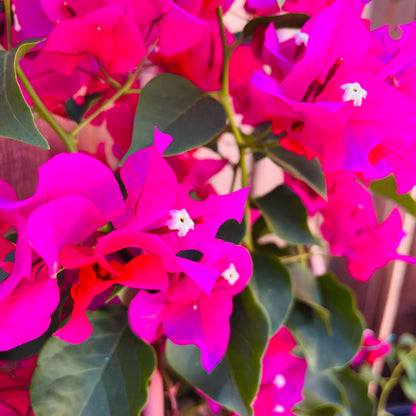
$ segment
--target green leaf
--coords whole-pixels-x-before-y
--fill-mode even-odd
[[[315,277],[307,267],[300,263],[290,263],[288,267],[294,288],[294,294],[295,298],[313,308],[315,312],[327,329],[330,330],[330,326],[329,322],[330,316],[329,310],[322,306],[321,301],[321,295],[317,284],[317,280]]]
[[[304,388],[302,392],[305,398],[298,406],[302,410],[311,412],[313,410],[317,411],[319,409],[326,406],[330,406],[337,411],[342,412],[347,400],[345,392],[340,384],[331,371],[327,371],[315,372],[308,370],[306,375]]]
[[[325,177],[323,173],[321,165],[317,158],[311,160],[307,160],[306,157],[296,154],[287,150],[280,146],[274,146],[266,149],[266,153],[270,159],[284,170],[292,175],[308,184],[313,190],[326,199],[327,197],[327,193]]]
[[[337,282],[334,276],[328,273],[316,279],[319,288],[322,306],[329,310],[330,314],[329,324],[330,330],[326,329],[325,325],[315,311],[308,306],[299,302],[294,306],[286,324],[293,332],[305,354],[312,369],[320,370],[331,367],[341,368],[354,357],[360,345],[363,328],[362,318],[355,305],[355,301],[351,291],[345,286]]]
[[[101,93],[94,93],[90,94],[86,94],[84,97],[84,102],[81,104],[77,104],[73,98],[68,99],[65,105],[65,109],[67,114],[70,119],[78,123],[80,123],[82,119],[85,114],[91,107],[97,103],[102,95]]]
[[[268,318],[270,331],[268,335],[272,336],[279,329],[287,317],[293,302],[293,296],[291,279],[287,270],[277,257],[255,253],[252,255],[253,263],[253,273],[249,284],[257,301],[264,307]]]
[[[416,217],[416,201],[408,194],[397,194],[397,185],[394,177],[395,176],[391,175],[377,181],[372,181],[370,184],[370,190],[383,196],[394,201],[400,205],[404,208],[411,214]]]
[[[261,375],[261,360],[268,341],[268,325],[267,320],[249,288],[246,288],[243,293],[234,299],[234,310],[230,321],[231,327],[231,334],[228,348],[225,356],[211,373],[207,373],[201,365],[199,349],[193,345],[181,346],[168,342],[166,352],[168,362],[175,371],[190,382],[194,386],[202,391],[217,402],[242,416],[252,416],[251,404],[257,392]]]
[[[217,233],[216,237],[225,241],[231,242],[237,245],[241,243],[245,235],[246,230],[246,226],[244,220],[240,223],[233,219],[230,219],[223,223],[220,227]]]
[[[176,255],[176,256],[187,259],[193,261],[198,262],[202,259],[203,255],[204,254],[200,251],[192,249],[188,249],[190,250],[185,250],[179,251]]]
[[[254,32],[257,27],[262,27],[267,28],[271,22],[273,23],[276,29],[287,28],[302,28],[305,23],[309,20],[310,16],[306,14],[300,13],[288,13],[286,14],[269,16],[261,17],[253,19],[244,27],[243,32],[243,37],[246,38],[253,35]],[[279,5],[283,4],[285,0],[278,0]]]
[[[82,344],[70,344],[54,337],[50,338],[41,351],[31,385],[31,400],[33,409],[36,416],[58,415],[63,416],[116,416],[123,415],[137,416],[146,403],[149,379],[155,368],[156,358],[152,348],[132,334],[128,327],[126,311],[120,306],[113,307],[90,313],[89,318],[94,330],[91,336]]]
[[[24,98],[16,78],[16,67],[20,59],[32,48],[39,42],[32,40],[26,40],[10,51],[0,50],[0,136],[13,139],[46,149],[50,147],[45,139],[40,133],[35,124],[31,110]]]
[[[356,374],[349,369],[346,368],[339,371],[334,372],[335,376],[344,389],[346,395],[349,413],[350,416],[366,416],[374,414],[374,401],[368,397],[368,385]]]
[[[132,144],[124,159],[131,154],[153,144],[155,126],[162,132],[172,136],[174,140],[166,150],[165,155],[173,155],[182,153],[205,144],[209,142],[224,130],[226,123],[226,116],[223,106],[216,100],[186,79],[176,75],[166,73],[158,76],[151,80],[143,89],[140,96],[135,118]]]
[[[263,213],[266,222],[270,229],[278,236],[289,243],[296,244],[318,244],[308,228],[307,221],[307,212],[300,198],[286,185],[280,185],[268,194],[255,200],[255,202]]]

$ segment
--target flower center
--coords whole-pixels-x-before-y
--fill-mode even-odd
[[[273,381],[273,383],[278,389],[282,388],[286,385],[286,381],[285,377],[281,374],[277,374],[279,375],[276,375]]]
[[[301,32],[299,32],[295,37],[294,41],[297,46],[305,45],[306,48],[309,39],[309,35],[305,33]]]
[[[168,212],[171,217],[166,223],[166,224],[170,230],[178,230],[178,237],[185,237],[189,230],[194,229],[194,222],[190,217],[186,209],[177,210],[173,209]]]
[[[239,274],[236,269],[233,263],[231,263],[228,268],[221,273],[221,276],[226,280],[227,280],[230,285],[234,285],[236,283],[239,278]]]
[[[359,83],[355,82],[356,83],[351,83],[343,84],[340,88],[344,90],[344,93],[342,99],[345,102],[349,101],[353,101],[353,105],[356,106],[361,106],[362,104],[362,100],[366,98],[367,96],[367,91],[362,88],[361,87]]]
[[[285,411],[284,407],[280,405],[276,405],[273,409],[273,411],[279,413],[283,413]]]

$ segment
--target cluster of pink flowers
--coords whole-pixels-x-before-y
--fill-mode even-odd
[[[172,139],[156,130],[154,146],[142,150],[129,157],[119,172],[127,194],[125,201],[116,179],[110,170],[96,159],[80,154],[59,154],[43,165],[39,172],[39,183],[34,196],[22,201],[17,201],[10,186],[3,182],[0,208],[3,233],[13,227],[17,232],[17,243],[12,243],[2,236],[2,269],[9,275],[0,286],[2,321],[0,331],[1,349],[6,350],[36,338],[48,329],[51,314],[56,308],[59,301],[57,274],[62,269],[79,269],[79,280],[72,285],[71,294],[74,305],[70,320],[54,334],[70,343],[84,342],[93,331],[85,312],[95,297],[117,284],[139,290],[130,302],[129,319],[134,332],[151,343],[164,334],[175,343],[182,344],[194,343],[201,348],[203,366],[210,372],[226,352],[230,331],[229,320],[232,310],[232,297],[243,289],[251,275],[252,266],[249,252],[244,248],[216,238],[219,227],[228,219],[242,220],[248,189],[243,189],[227,195],[212,194],[204,200],[193,200],[188,193],[192,190],[188,185],[179,183],[172,169],[162,156]],[[114,225],[114,230],[105,235],[97,230],[110,222]],[[199,254],[198,262],[185,257],[188,252]],[[6,257],[14,252],[14,264]],[[31,326],[26,324],[30,315]]]
[[[328,200],[324,200],[291,178],[287,178],[287,183],[299,192],[311,215],[320,212],[323,218],[322,235],[328,242],[332,254],[345,256],[350,274],[358,280],[368,280],[376,270],[395,258],[414,263],[416,259],[399,255],[396,250],[404,235],[399,212],[395,209],[383,223],[379,223],[376,217],[370,194],[365,187],[372,181],[393,174],[400,194],[409,192],[416,183],[415,133],[416,113],[414,86],[411,80],[415,71],[414,56],[416,41],[416,31],[413,23],[401,27],[402,35],[397,41],[391,38],[386,26],[370,32],[369,22],[360,17],[365,2],[357,1],[336,0],[317,2],[288,1],[283,5],[285,11],[300,11],[305,2],[311,7],[302,9],[314,15],[296,35],[281,42],[272,23],[266,28],[260,27],[255,31],[251,49],[244,44],[245,51],[234,55],[234,64],[237,68],[243,59],[248,61],[252,72],[251,89],[244,91],[236,84],[234,94],[236,108],[243,113],[243,123],[252,124],[271,121],[273,133],[284,136],[279,142],[282,146],[309,159],[319,158],[327,180]],[[262,1],[247,1],[248,7],[260,15],[272,2]]]

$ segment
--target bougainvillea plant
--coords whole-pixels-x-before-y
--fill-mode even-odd
[[[244,6],[248,21],[239,33],[231,33],[224,20],[233,0],[68,0],[3,0],[0,4],[0,135],[12,147],[31,145],[51,150],[47,162],[40,165],[37,178],[30,178],[22,171],[19,178],[33,185],[31,196],[20,197],[9,183],[0,178],[0,412],[2,416],[172,415],[301,416],[386,416],[390,391],[400,381],[409,402],[416,402],[416,341],[409,334],[392,343],[393,337],[381,338],[366,328],[351,291],[330,272],[316,272],[316,258],[344,257],[349,275],[364,282],[392,260],[416,264],[416,259],[397,250],[404,234],[401,217],[408,203],[379,220],[373,204],[372,188],[400,202],[416,184],[416,24],[401,26],[401,38],[391,39],[387,26],[372,31],[362,15],[366,0],[247,0]],[[373,367],[387,356],[393,373],[382,378]],[[274,165],[273,174],[265,173],[264,167]],[[268,188],[259,192],[258,182]]]

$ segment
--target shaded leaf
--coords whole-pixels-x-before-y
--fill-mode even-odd
[[[397,185],[394,177],[395,176],[391,175],[377,181],[372,181],[370,184],[370,190],[396,202],[404,208],[411,214],[416,217],[416,201],[408,194],[397,194]]]
[[[202,259],[203,255],[203,253],[197,250],[189,249],[191,250],[185,250],[179,251],[176,255],[176,256],[187,259],[193,261],[198,262]]]
[[[308,228],[307,221],[307,211],[298,195],[291,190],[287,185],[280,185],[272,191],[264,196],[255,200],[255,202],[263,213],[266,223],[275,234],[287,242],[294,244],[318,244]]]
[[[148,83],[141,92],[135,118],[132,144],[124,159],[134,152],[153,144],[154,129],[156,125],[159,131],[172,136],[174,140],[166,150],[165,155],[173,155],[182,153],[205,144],[221,133],[226,124],[226,116],[222,105],[208,94],[198,88],[188,80],[177,75],[165,73],[157,76]]]
[[[286,318],[292,305],[293,300],[292,285],[289,273],[282,263],[275,257],[256,253],[252,255],[253,263],[253,273],[249,284],[257,300],[264,308],[269,321],[270,329],[269,337],[275,334],[281,326]]]
[[[345,392],[348,405],[348,414],[351,416],[364,416],[373,415],[374,409],[374,402],[368,397],[368,385],[359,376],[349,369],[346,368],[339,371],[334,372],[335,376],[342,386]]]
[[[197,388],[219,403],[242,416],[252,415],[251,404],[257,392],[261,374],[261,359],[268,341],[268,327],[267,320],[249,288],[246,288],[243,293],[234,299],[234,310],[230,321],[231,327],[231,333],[229,345],[225,356],[211,373],[207,373],[201,365],[199,349],[193,345],[181,346],[168,342],[166,352],[168,361],[174,370]]]
[[[92,106],[96,104],[102,95],[101,93],[95,93],[91,94],[86,94],[84,97],[84,102],[81,104],[77,104],[73,98],[68,99],[65,105],[65,109],[67,114],[70,119],[78,123],[80,123],[82,119],[85,114]]]
[[[294,288],[294,294],[295,298],[313,308],[317,315],[328,330],[330,330],[329,320],[330,316],[329,310],[322,306],[321,301],[321,295],[317,284],[317,280],[315,277],[307,267],[300,263],[290,263],[288,267]]]
[[[233,219],[230,219],[223,223],[220,227],[217,233],[216,237],[225,241],[231,242],[235,244],[240,244],[244,238],[246,230],[246,226],[244,220],[240,223]]]
[[[50,338],[41,351],[31,385],[31,402],[36,416],[58,415],[63,416],[83,416],[92,415],[111,416],[126,415],[136,416],[146,403],[149,379],[154,370],[156,359],[152,348],[132,334],[128,327],[126,311],[120,305],[90,313],[89,317],[94,330],[90,338],[82,344],[69,344],[55,337]]]
[[[305,354],[312,369],[320,370],[330,367],[342,367],[354,357],[360,345],[363,328],[363,323],[360,314],[356,308],[355,301],[351,291],[345,286],[337,282],[331,274],[328,273],[316,279],[320,293],[322,306],[330,311],[329,332],[322,321],[322,320],[312,308],[298,301],[293,308],[286,324],[293,332]]]
[[[270,159],[284,170],[292,175],[308,184],[313,190],[326,199],[327,197],[327,193],[325,177],[323,173],[321,165],[318,159],[307,160],[306,157],[299,155],[287,150],[280,146],[274,146],[266,149],[266,153]]]
[[[15,48],[9,51],[0,50],[0,136],[6,137],[27,143],[45,149],[49,149],[49,145],[45,139],[40,133],[35,124],[31,110],[24,98],[16,78],[16,67],[20,59],[32,48],[39,42],[32,40],[26,40]]]
[[[260,26],[261,27],[267,28],[271,22],[273,23],[276,29],[287,28],[302,28],[303,26],[310,17],[306,14],[300,13],[289,13],[285,14],[261,17],[253,19],[245,26],[243,30],[243,34],[244,38],[252,36],[256,28]],[[278,0],[279,5],[282,6],[285,0]]]
[[[343,413],[343,409],[346,403],[346,395],[341,385],[335,377],[332,372],[328,371],[315,372],[308,370],[305,381],[303,392],[305,399],[297,406],[301,409],[312,413],[329,406],[337,412]]]

